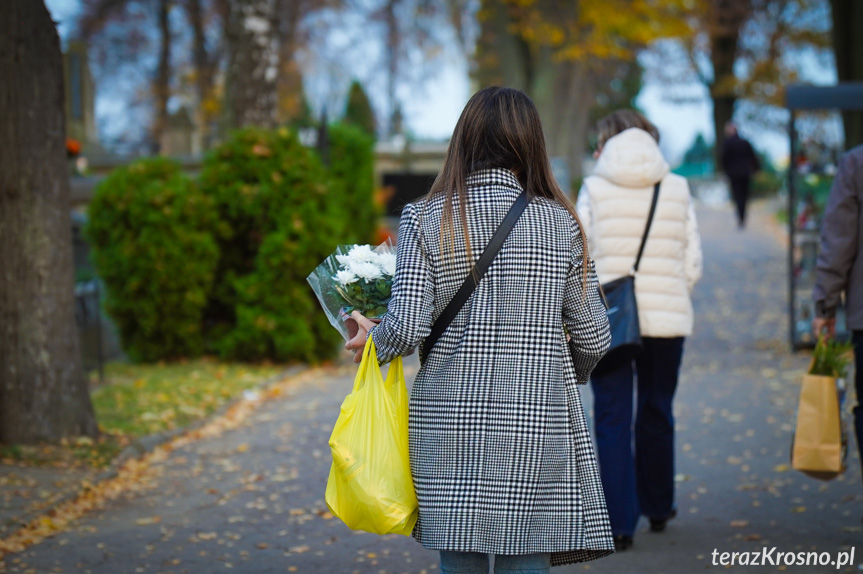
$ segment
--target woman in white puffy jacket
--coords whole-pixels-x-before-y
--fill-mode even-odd
[[[649,518],[651,530],[661,532],[676,513],[674,498],[674,426],[672,403],[677,385],[685,337],[693,332],[693,312],[690,294],[702,271],[700,239],[687,180],[670,172],[658,146],[659,135],[656,127],[635,111],[621,109],[598,122],[597,163],[593,174],[585,179],[577,200],[577,211],[585,227],[601,284],[628,274],[633,266],[647,219],[655,183],[660,182],[658,202],[635,281],[636,297],[644,349],[634,361],[591,377],[600,472],[617,549],[624,550],[632,545],[635,527],[641,514]],[[635,420],[633,425],[633,394],[635,393]]]

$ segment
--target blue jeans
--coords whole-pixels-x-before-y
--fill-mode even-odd
[[[489,554],[470,552],[440,551],[440,574],[489,574]],[[540,553],[538,554],[516,555],[495,555],[494,566],[494,573],[548,574],[550,566],[550,553]]]
[[[632,536],[640,514],[655,519],[666,519],[672,514],[674,502],[674,423],[672,404],[677,385],[685,338],[643,338],[644,349],[634,362],[609,372],[591,377],[594,400],[595,431],[600,474],[614,536]],[[633,394],[637,389],[637,396],[634,427],[633,422]]]

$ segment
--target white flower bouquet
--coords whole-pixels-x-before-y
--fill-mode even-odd
[[[334,253],[329,256],[306,278],[325,311],[331,324],[348,340],[352,337],[355,331],[348,322],[351,312],[358,311],[370,319],[381,319],[386,312],[391,295],[393,277],[395,273],[396,261],[395,249],[389,241],[374,248],[368,245],[339,246]]]

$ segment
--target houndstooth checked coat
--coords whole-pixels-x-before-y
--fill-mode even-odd
[[[610,554],[614,547],[606,507],[577,383],[586,383],[592,369],[608,348],[610,339],[606,315],[592,262],[586,294],[582,285],[582,242],[576,222],[564,207],[546,198],[533,198],[468,302],[438,341],[416,376],[410,399],[410,459],[419,505],[419,518],[413,536],[429,549],[505,554],[552,553],[552,565],[591,560]],[[383,364],[419,345],[467,275],[466,248],[455,206],[455,260],[451,259],[449,245],[442,254],[439,241],[443,196],[405,206],[400,223],[392,301],[382,322],[370,331]],[[509,170],[494,169],[474,173],[468,180],[468,218],[474,261],[479,257],[522,188]],[[564,326],[572,337],[568,350]]]

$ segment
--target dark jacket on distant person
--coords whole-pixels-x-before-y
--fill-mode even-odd
[[[863,330],[863,144],[847,152],[842,158],[831,189],[821,228],[820,248],[816,268],[816,282],[813,293],[818,317],[833,318],[843,290],[845,295],[846,321],[849,330]]]
[[[741,178],[747,178],[760,169],[760,163],[750,143],[736,134],[725,139],[723,143],[721,158],[723,172],[731,179]]]

